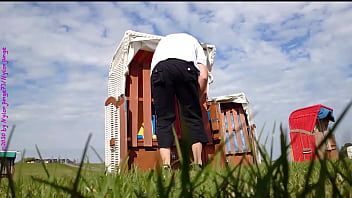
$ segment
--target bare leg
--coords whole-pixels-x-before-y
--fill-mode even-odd
[[[196,164],[202,165],[202,143],[198,142],[199,143],[194,143],[192,146],[192,150],[194,161],[195,165]]]
[[[170,167],[170,161],[171,149],[169,148],[160,148],[159,150],[163,165],[169,165]]]

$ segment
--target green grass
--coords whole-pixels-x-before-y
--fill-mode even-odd
[[[250,198],[275,197],[329,197],[333,198],[340,197],[352,197],[352,160],[343,157],[338,160],[330,160],[326,156],[313,161],[297,162],[288,162],[289,149],[288,140],[284,134],[289,134],[280,127],[280,155],[276,160],[271,159],[270,154],[264,147],[259,145],[259,149],[264,161],[260,164],[233,166],[227,166],[220,168],[213,168],[211,164],[206,165],[203,169],[194,169],[189,166],[190,161],[187,152],[182,153],[176,140],[177,147],[180,157],[181,169],[170,171],[162,169],[142,171],[134,167],[127,172],[123,171],[114,173],[106,174],[103,164],[90,164],[84,161],[90,138],[89,136],[82,156],[82,160],[79,167],[73,167],[62,164],[32,164],[16,163],[15,168],[15,174],[9,178],[0,178],[0,197],[90,197],[119,198],[134,197],[139,198],[170,197],[246,197]],[[350,102],[325,139],[329,138],[352,104]]]
[[[42,164],[30,163],[23,163],[19,162],[15,164],[15,171],[13,177],[14,180],[21,178],[25,178],[38,177],[45,178],[46,174],[43,168]],[[52,177],[71,176],[75,176],[78,170],[78,167],[71,166],[71,165],[55,163],[50,163],[52,164],[46,164],[48,171]],[[83,168],[88,170],[86,171],[99,171],[103,172],[104,170],[104,164],[84,164]]]
[[[190,182],[188,182],[188,192],[193,192],[187,197],[322,197],[352,197],[352,186],[351,180],[352,160],[345,159],[336,161],[325,160],[323,166],[319,161],[315,161],[308,182],[308,191],[304,192],[307,175],[312,162],[304,162],[298,163],[292,162],[288,162],[288,171],[286,187],[285,186],[285,178],[282,163],[272,162],[267,165],[263,164],[257,165],[248,165],[215,169],[209,166],[201,170],[190,170]],[[183,194],[182,189],[185,183],[182,179],[182,170],[175,170],[170,173],[164,170],[159,171],[142,171],[137,169],[133,169],[127,173],[104,175],[104,164],[84,164],[82,167],[82,173],[76,195],[71,191],[79,168],[70,166],[63,164],[45,164],[50,175],[48,178],[41,164],[36,164],[16,163],[15,167],[16,171],[13,177],[17,197],[131,197],[155,197],[159,194],[163,197],[179,197]],[[0,185],[0,197],[13,197],[9,190],[7,179],[2,179]],[[91,167],[95,168],[93,171]]]

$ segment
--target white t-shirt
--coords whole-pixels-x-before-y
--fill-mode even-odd
[[[176,33],[174,34],[170,34],[162,38],[159,42],[156,48],[152,59],[151,66],[151,72],[157,63],[163,60],[170,58],[175,58],[187,61],[193,61],[196,68],[199,70],[197,63],[200,63],[206,66],[206,57],[204,53],[203,49],[196,38],[188,34],[184,33]]]

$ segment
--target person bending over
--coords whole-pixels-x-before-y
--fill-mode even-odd
[[[164,166],[170,166],[170,162],[171,148],[174,142],[173,130],[172,129],[175,119],[175,102],[174,97],[176,96],[182,108],[183,117],[187,125],[192,146],[192,151],[194,163],[202,166],[202,146],[208,142],[208,139],[203,125],[200,98],[207,86],[208,75],[207,60],[202,47],[198,41],[194,36],[184,33],[176,33],[167,35],[160,40],[154,52],[151,64],[151,86],[156,116],[156,131],[161,159]]]

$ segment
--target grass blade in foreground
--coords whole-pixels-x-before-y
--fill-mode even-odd
[[[41,163],[43,167],[43,169],[44,169],[46,174],[49,179],[50,177],[50,175],[46,166],[43,159],[39,149],[37,145],[35,145],[37,153],[41,161]]]

